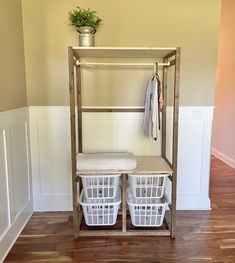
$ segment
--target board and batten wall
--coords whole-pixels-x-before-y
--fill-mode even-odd
[[[30,149],[29,145],[28,116],[28,108],[26,107],[21,108],[8,111],[0,112],[0,263],[2,261],[20,233],[32,214],[33,209],[31,181]]]
[[[34,209],[38,211],[72,210],[71,193],[71,176],[70,127],[69,106],[31,106],[29,110],[30,120],[31,153],[33,181]],[[177,203],[177,209],[210,209],[210,202],[208,194],[209,184],[210,156],[210,144],[213,109],[210,107],[180,107],[179,136],[178,184]],[[130,151],[137,155],[160,155],[161,149],[161,136],[157,142],[143,136],[141,129],[142,113],[83,113],[83,146],[85,152],[97,152],[102,151],[111,152],[124,151]],[[167,125],[169,128],[172,123],[172,115],[168,114]],[[172,133],[166,134],[170,141]],[[168,156],[170,157],[170,150],[168,146],[167,151]]]
[[[0,89],[0,263],[4,258],[32,214],[33,208],[31,188],[31,174],[29,150],[28,111],[26,93],[25,63],[24,58],[23,28],[22,23],[22,17],[21,0],[1,0],[0,3]]]

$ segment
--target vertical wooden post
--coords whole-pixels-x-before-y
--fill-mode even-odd
[[[82,100],[81,83],[81,68],[79,64],[77,67],[76,65],[76,82],[77,100],[77,121],[78,139],[78,149],[79,153],[82,153],[83,149],[82,140]]]
[[[72,188],[73,208],[73,225],[74,237],[77,238],[78,234],[78,220],[77,199],[77,183],[76,176],[77,178],[76,171],[76,129],[75,124],[76,126],[75,117],[75,98],[74,77],[74,68],[73,51],[72,47],[68,47],[68,54],[69,74],[69,84],[70,104],[70,114],[71,134],[71,150],[72,170]]]
[[[176,205],[177,185],[177,168],[178,148],[178,131],[179,111],[179,98],[180,78],[180,61],[181,49],[177,47],[176,51],[175,60],[175,66],[174,87],[174,103],[173,124],[173,150],[172,154],[173,158],[173,168],[172,189],[172,201],[171,222],[171,237],[174,238],[175,236],[176,216]]]
[[[163,70],[163,76],[162,87],[163,91],[164,103],[162,110],[162,137],[161,154],[164,159],[166,156],[166,125],[167,111],[166,113],[167,105],[167,67],[164,67]],[[164,63],[168,61],[167,60],[169,59],[165,58],[163,60]]]
[[[122,232],[126,232],[126,185],[127,175],[125,174],[120,175],[122,176]]]
[[[82,136],[82,101],[81,82],[81,69],[80,65],[76,65],[76,86],[77,104],[77,129],[78,135],[77,133],[78,139],[78,152],[81,153],[82,153],[83,149]],[[81,178],[79,177],[77,178],[78,200],[79,200],[82,187],[82,185]],[[78,210],[81,211],[81,207],[79,203],[78,206]]]

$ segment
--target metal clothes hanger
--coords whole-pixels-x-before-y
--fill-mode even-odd
[[[158,73],[159,67],[158,62],[156,62],[154,66],[154,74],[152,78],[152,80],[156,77],[160,78],[159,77]]]

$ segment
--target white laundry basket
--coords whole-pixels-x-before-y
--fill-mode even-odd
[[[109,199],[115,198],[119,186],[121,174],[108,174],[88,175],[81,175],[83,174],[79,175],[81,177],[85,196],[88,199],[106,198]]]
[[[113,225],[116,223],[119,207],[120,209],[121,197],[121,193],[120,188],[119,188],[116,195],[114,199],[96,199],[92,200],[90,199],[86,199],[84,194],[84,190],[82,190],[80,198],[80,204],[82,205],[85,221],[88,226],[96,226]]]
[[[132,192],[131,192],[130,188],[128,188],[127,193],[127,201],[130,212],[132,224],[135,226],[142,227],[158,227],[162,225],[168,203],[164,202],[164,203],[160,201],[162,200],[158,198],[152,199],[154,198],[142,198],[144,199],[139,198],[137,199],[133,198]]]
[[[165,188],[166,178],[170,175],[168,174],[128,174],[128,181],[134,198],[159,198],[163,197],[164,192]]]

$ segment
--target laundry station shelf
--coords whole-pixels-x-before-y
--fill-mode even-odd
[[[85,236],[129,236],[133,235],[146,236],[168,236],[175,237],[176,217],[176,200],[177,178],[178,130],[179,102],[180,68],[180,63],[181,49],[177,47],[99,47],[68,47],[69,63],[69,82],[70,104],[71,134],[72,177],[73,201],[73,221],[74,237]],[[171,153],[172,151],[172,161],[167,160],[166,145],[167,116],[166,103],[163,107],[162,114],[161,137],[162,139],[161,156],[141,156],[137,157],[137,168],[132,171],[120,171],[116,170],[102,171],[76,171],[77,151],[83,153],[83,144],[82,111],[103,112],[119,112],[141,111],[144,109],[132,109],[120,107],[118,108],[97,108],[85,109],[82,103],[81,72],[82,68],[82,63],[88,59],[89,65],[93,65],[89,58],[94,58],[94,66],[98,66],[103,64],[97,62],[96,58],[121,58],[125,59],[123,63],[118,60],[117,65],[108,59],[107,60],[106,66],[135,66],[128,63],[125,58],[130,58],[130,63],[131,64],[134,58],[136,59],[140,58],[140,62],[136,64],[142,65],[144,57],[149,64],[150,59],[155,62],[155,69],[158,68],[158,64],[163,67],[162,85],[164,94],[166,100],[167,94],[167,71],[169,67],[174,67],[174,71],[173,92],[174,96],[173,111],[173,139]],[[127,186],[127,173],[146,174],[167,173],[171,183],[171,189],[169,210],[168,216],[164,219],[165,228],[157,230],[145,229],[147,230],[128,229],[127,220],[126,190]],[[122,221],[120,230],[113,229],[105,230],[106,229],[94,230],[82,229],[82,221],[83,215],[79,200],[80,193],[82,189],[81,179],[77,175],[88,173],[94,174],[117,173],[121,173],[122,199],[121,215]]]

